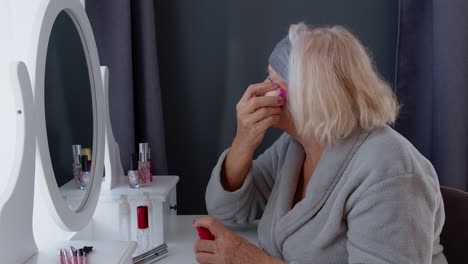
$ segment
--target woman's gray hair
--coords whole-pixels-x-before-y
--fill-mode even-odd
[[[379,75],[367,51],[360,41],[346,29],[340,26],[326,27],[313,27],[300,23],[290,27],[289,34],[277,44],[269,59],[270,65],[288,85],[288,108],[298,134],[303,136],[314,135],[321,143],[335,143],[347,137],[357,128],[369,130],[393,123],[398,115],[399,105],[390,87]]]

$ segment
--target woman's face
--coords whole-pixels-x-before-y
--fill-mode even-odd
[[[288,86],[286,82],[281,78],[271,66],[272,65],[268,65],[267,71],[268,75],[266,80],[264,81],[267,82],[273,82],[277,83],[283,88],[287,91],[288,91]]]
[[[286,100],[286,102],[282,107],[283,110],[280,117],[280,121],[277,127],[278,128],[291,135],[295,135],[295,131],[293,123],[288,110],[288,103],[287,105],[288,100]],[[287,83],[281,78],[271,66],[272,65],[268,65],[268,75],[265,81],[266,82],[273,82],[278,84],[288,93],[289,91]]]

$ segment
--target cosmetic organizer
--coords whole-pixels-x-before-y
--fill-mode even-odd
[[[137,239],[136,235],[137,227],[137,206],[144,205],[144,193],[148,193],[151,203],[150,208],[151,214],[149,215],[150,223],[149,223],[153,246],[159,245],[165,242],[172,223],[168,220],[168,216],[177,215],[176,186],[179,180],[179,176],[153,176],[155,184],[136,189],[130,188],[127,181],[126,177],[121,177],[116,187],[111,190],[102,190],[100,195],[98,204],[92,222],[86,227],[75,235],[72,239],[83,240],[121,240],[119,216],[120,217],[119,209],[122,194],[127,196],[130,209],[130,239],[136,241]]]

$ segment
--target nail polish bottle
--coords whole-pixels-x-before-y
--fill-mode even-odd
[[[91,148],[87,147],[84,148],[83,147],[81,152],[82,156],[86,155],[88,160],[88,168],[91,168],[92,162],[92,155]]]
[[[138,206],[137,209],[137,227],[138,227],[137,231],[138,253],[140,254],[147,251],[149,248],[151,244],[151,239],[149,227],[148,214],[148,207],[146,206]]]
[[[131,240],[130,227],[130,206],[128,200],[128,196],[124,194],[120,196],[119,211],[119,227],[120,239],[124,241],[129,241]]]
[[[209,229],[202,227],[198,227],[196,228],[200,239],[205,240],[215,240],[215,238],[213,234],[209,231]]]
[[[79,181],[80,185],[80,189],[84,190],[87,188],[90,178],[91,175],[90,174],[88,164],[88,158],[86,155],[82,155],[81,158],[82,171],[80,175]]]
[[[152,175],[150,171],[150,168],[148,160],[148,143],[140,143],[139,146],[139,157],[138,170],[140,174],[141,180],[141,184],[143,185],[147,185],[151,183],[152,181]]]
[[[80,175],[82,171],[81,164],[81,145],[72,145],[73,157],[73,162],[72,166],[73,168],[73,173],[75,181],[79,183],[79,181]]]
[[[137,188],[141,187],[141,179],[140,174],[137,168],[137,163],[136,156],[133,154],[131,154],[130,168],[127,174],[129,183],[129,186],[132,188]]]

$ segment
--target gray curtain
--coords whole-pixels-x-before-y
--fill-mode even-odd
[[[154,7],[154,2],[146,0],[86,0],[86,10],[92,26],[98,49],[101,64],[109,67],[110,79],[109,86],[109,103],[111,119],[114,135],[120,146],[121,157],[124,170],[128,170],[129,166],[131,153],[138,153],[138,142],[148,142],[151,148],[153,167],[153,174],[167,175],[167,168],[163,117],[157,53]]]
[[[441,184],[468,191],[468,36],[468,0],[400,0],[400,14],[396,76],[396,91],[403,105],[400,117],[396,128],[412,142],[434,165],[439,176]]]
[[[217,0],[180,0],[176,1],[157,1],[155,10],[159,60],[165,122],[169,172],[180,176],[181,180],[178,185],[178,196],[179,214],[196,214],[205,213],[204,192],[213,167],[220,153],[231,144],[236,131],[235,105],[249,84],[265,80],[268,56],[274,46],[287,32],[289,24],[301,21],[316,25],[337,24],[345,25],[358,35],[371,52],[382,75],[392,84],[394,78],[398,9],[398,1],[386,1],[364,0],[360,1],[336,0],[322,1],[318,0],[278,1],[267,0],[247,1]],[[281,133],[276,130],[270,130],[258,152],[263,152]]]

